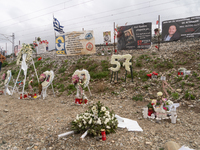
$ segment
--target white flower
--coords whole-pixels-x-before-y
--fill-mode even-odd
[[[109,116],[109,111],[106,111],[105,114],[107,116]]]
[[[78,121],[79,118],[78,113],[76,118]]]
[[[97,124],[101,125],[101,122],[100,117],[99,119],[98,117]]]
[[[83,118],[83,122],[85,126],[86,122]]]
[[[83,125],[81,124],[77,125],[80,127]]]
[[[102,106],[101,111],[106,111],[106,109],[107,108],[103,107]]]
[[[110,126],[106,126],[107,129],[110,129]]]
[[[96,107],[97,106],[93,106],[92,109],[93,114],[95,112],[97,112]]]
[[[172,105],[174,103],[170,100],[167,101],[168,105]]]
[[[110,120],[111,119],[106,118],[104,122],[104,124],[107,124]]]
[[[90,125],[92,122],[92,117],[89,122]]]

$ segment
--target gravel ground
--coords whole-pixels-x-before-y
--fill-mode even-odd
[[[175,124],[170,123],[170,120],[164,120],[160,122],[156,122],[155,120],[150,120],[142,118],[141,109],[149,102],[136,102],[127,97],[123,98],[119,96],[107,95],[102,96],[98,94],[90,98],[90,104],[100,101],[111,109],[115,111],[115,113],[123,117],[136,120],[142,128],[144,132],[128,132],[127,129],[117,129],[116,133],[107,135],[107,141],[98,141],[95,137],[86,136],[85,140],[80,140],[81,134],[74,134],[58,140],[58,134],[70,131],[70,122],[75,119],[76,115],[85,111],[88,107],[88,105],[78,106],[73,104],[73,96],[54,97],[50,95],[44,100],[37,99],[33,100],[22,100],[18,99],[16,94],[11,97],[11,96],[0,95],[0,149],[16,150],[33,149],[47,150],[50,149],[54,150],[67,149],[85,149],[89,150],[94,149],[118,149],[151,150],[163,148],[165,143],[168,141],[174,141],[181,145],[185,145],[198,150],[200,143],[200,125],[199,108],[186,107],[181,105],[177,110],[177,123]]]

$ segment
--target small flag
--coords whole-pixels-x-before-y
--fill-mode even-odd
[[[125,24],[126,26],[128,22],[126,22]]]
[[[157,26],[159,22],[159,21],[157,19],[156,24]]]
[[[53,18],[53,20],[54,30],[60,33],[60,34],[65,33],[63,30],[64,26],[61,26],[59,21],[55,18]]]

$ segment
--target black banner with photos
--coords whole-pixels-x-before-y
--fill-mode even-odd
[[[118,50],[123,50],[140,49],[146,49],[150,48],[151,44],[151,33],[152,23],[144,23],[140,24],[132,25],[122,26],[118,27],[117,32],[118,30],[117,39],[117,46]]]
[[[163,21],[162,24],[162,40],[165,41],[176,41],[183,38],[196,38],[200,37],[200,16],[196,16],[192,17],[184,18],[179,19]]]

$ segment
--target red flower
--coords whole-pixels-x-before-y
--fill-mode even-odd
[[[154,46],[157,48],[158,50],[158,46]]]
[[[147,74],[147,76],[151,78],[152,74]]]
[[[158,73],[154,72],[153,73],[154,75],[158,75]]]
[[[37,59],[39,60],[37,61],[39,61],[43,58],[41,57]]]

